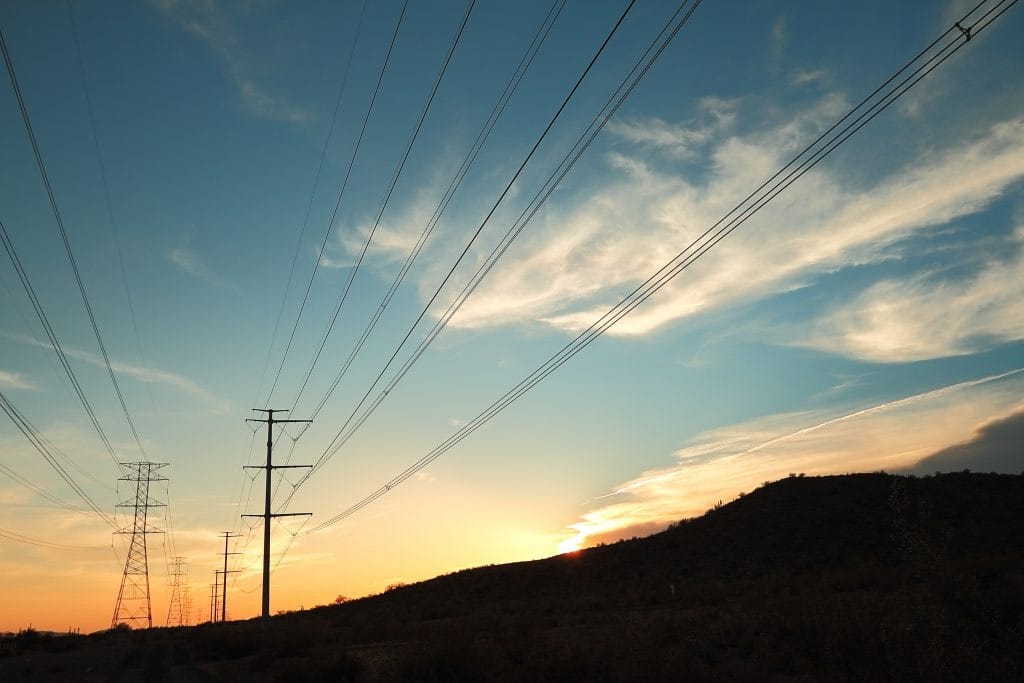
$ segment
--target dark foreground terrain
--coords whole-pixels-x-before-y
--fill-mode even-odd
[[[0,681],[498,681],[819,680],[1024,681],[1024,476],[958,473],[916,479],[882,474],[789,478],[768,485],[657,535],[543,560],[468,570],[348,603],[275,617],[265,630],[257,621],[64,637],[23,634],[15,649],[0,650]]]

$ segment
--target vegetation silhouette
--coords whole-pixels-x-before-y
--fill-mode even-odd
[[[0,657],[0,680],[164,681],[169,680],[230,681],[437,681],[882,680],[987,681],[1024,680],[1024,476],[961,472],[918,478],[881,473],[818,477],[793,476],[764,486],[654,535],[540,560],[466,570],[408,586],[391,586],[382,594],[274,617],[266,629],[255,620],[182,628],[103,632],[71,639],[37,634]]]

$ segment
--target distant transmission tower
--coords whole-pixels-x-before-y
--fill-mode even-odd
[[[116,507],[132,507],[134,512],[132,529],[123,529],[115,533],[131,534],[128,552],[111,624],[111,628],[122,622],[131,626],[143,621],[146,628],[152,628],[152,613],[150,595],[146,535],[163,531],[149,526],[147,520],[149,508],[164,506],[149,495],[150,482],[167,480],[155,472],[166,467],[168,463],[139,462],[121,464],[131,473],[118,480],[133,482],[135,486],[134,500],[128,499]]]
[[[190,585],[185,585],[181,587],[182,593],[182,601],[185,620],[183,625],[188,626],[192,625],[193,621],[194,612]]]
[[[171,574],[171,592],[170,603],[166,626],[187,626],[189,621],[187,613],[187,568],[184,563],[185,557],[173,557],[172,561]]]

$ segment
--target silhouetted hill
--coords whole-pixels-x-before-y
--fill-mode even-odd
[[[455,681],[524,680],[1024,680],[1024,476],[950,473],[918,479],[878,473],[823,477],[792,477],[770,484],[658,534],[547,559],[467,570],[348,603],[275,617],[265,631],[254,621],[142,632],[98,634],[76,641],[72,651],[33,659],[25,652],[0,660],[1,680],[386,680]]]

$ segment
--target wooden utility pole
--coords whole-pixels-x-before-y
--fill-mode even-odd
[[[280,419],[274,419],[274,413],[287,412],[287,410],[273,409],[252,409],[258,412],[267,413],[267,417],[263,419],[247,419],[248,422],[259,422],[267,424],[267,447],[266,464],[262,466],[245,466],[248,468],[265,470],[265,509],[262,515],[255,514],[241,515],[245,517],[262,517],[264,526],[263,549],[262,617],[264,624],[269,619],[270,607],[270,524],[272,518],[288,516],[309,516],[313,513],[271,513],[271,476],[274,469],[313,467],[309,465],[272,465],[273,431],[273,425],[284,423],[308,423],[312,420]]]

